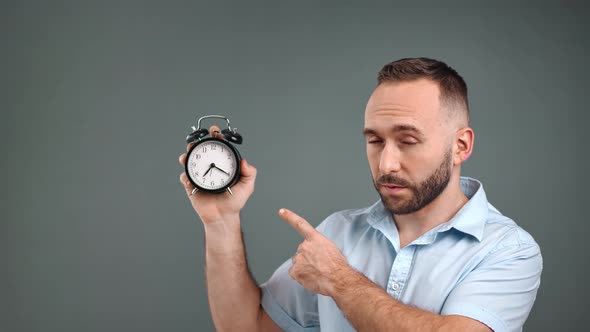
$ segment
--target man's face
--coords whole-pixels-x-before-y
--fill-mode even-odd
[[[385,206],[395,214],[408,214],[422,209],[442,193],[449,183],[452,169],[452,135],[445,111],[440,106],[438,85],[432,81],[423,79],[407,82],[383,83],[376,88],[368,101],[365,113],[365,124],[364,133],[367,145],[367,155],[375,187],[380,195]]]

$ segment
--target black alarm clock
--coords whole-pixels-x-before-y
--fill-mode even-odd
[[[243,140],[241,135],[237,132],[236,127],[232,129],[228,118],[220,115],[208,115],[199,118],[197,128],[191,127],[192,131],[186,138],[187,143],[196,143],[188,150],[185,166],[186,173],[190,181],[195,187],[191,193],[192,196],[198,191],[202,191],[213,194],[219,194],[227,191],[231,196],[233,194],[230,188],[240,180],[240,165],[241,157],[234,144],[241,144]],[[217,118],[226,120],[227,124],[227,128],[222,130],[220,134],[224,139],[210,135],[209,131],[205,128],[201,128],[201,121],[210,118]]]

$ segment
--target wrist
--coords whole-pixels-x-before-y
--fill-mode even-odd
[[[225,217],[210,223],[204,223],[205,243],[207,256],[215,257],[231,255],[232,256],[238,252],[243,253],[243,242],[239,216],[234,216],[232,217]]]
[[[341,296],[345,296],[349,292],[358,290],[363,276],[351,266],[347,264],[336,271],[332,275],[332,280],[329,289],[329,296],[335,299]]]
[[[216,218],[202,219],[206,236],[224,235],[226,236],[230,234],[235,233],[241,234],[240,218],[239,213],[235,215],[220,216]]]
[[[239,212],[237,213],[225,214],[221,215],[209,216],[211,215],[204,216],[199,213],[199,217],[204,224],[205,228],[209,228],[213,229],[221,227],[221,225],[226,224],[239,224],[240,220],[240,216]]]

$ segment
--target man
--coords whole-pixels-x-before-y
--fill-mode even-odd
[[[190,195],[193,188],[184,173],[180,176],[193,207],[204,223],[206,238],[206,275],[211,313],[215,325],[219,331],[447,331],[520,331],[532,307],[540,281],[542,261],[539,247],[530,235],[488,203],[482,184],[474,179],[460,176],[461,165],[472,153],[475,132],[470,128],[466,84],[456,71],[439,61],[425,58],[413,58],[395,61],[383,67],[378,76],[378,84],[366,104],[364,129],[369,165],[380,200],[369,208],[338,212],[330,216],[315,229],[306,221],[289,210],[281,209],[278,214],[298,231],[304,239],[294,256],[277,269],[271,278],[259,288],[248,271],[241,234],[239,212],[253,192],[256,170],[244,160],[242,164],[242,179],[232,189],[235,196],[198,193]],[[186,153],[179,160],[184,165]]]

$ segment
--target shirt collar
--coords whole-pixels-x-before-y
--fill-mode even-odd
[[[481,241],[483,236],[485,224],[488,212],[488,201],[482,184],[479,180],[468,177],[460,177],[460,183],[461,189],[469,200],[449,221],[437,226],[424,234],[414,241],[413,244],[428,244],[434,242],[438,234],[453,228],[463,233],[468,234]],[[399,241],[396,227],[390,212],[384,206],[381,200],[369,208],[370,212],[367,221],[370,225],[384,233],[386,236]],[[386,233],[385,228],[390,228],[392,225],[394,229],[389,229]]]
[[[483,236],[485,224],[488,213],[488,202],[482,183],[476,179],[468,177],[460,177],[460,181],[461,189],[469,200],[449,221],[439,226],[438,232],[443,232],[453,228],[464,233],[471,235],[481,242]]]

